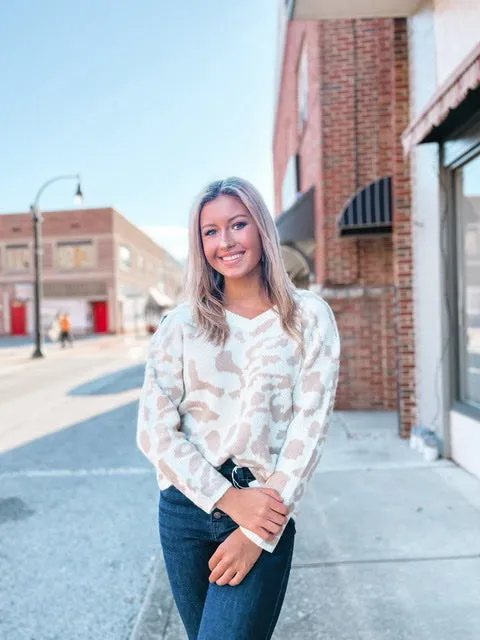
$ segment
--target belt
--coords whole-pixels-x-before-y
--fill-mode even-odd
[[[255,477],[248,467],[241,467],[237,465],[230,459],[222,464],[218,471],[226,478],[237,488],[247,488],[251,482],[255,481]]]

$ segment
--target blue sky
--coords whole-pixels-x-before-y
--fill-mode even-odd
[[[0,103],[0,213],[26,211],[42,183],[55,175],[81,172],[85,196],[84,207],[113,206],[178,256],[185,252],[185,233],[190,205],[204,183],[225,175],[239,174],[255,183],[271,208],[273,204],[272,135],[275,102],[276,0],[40,0],[18,0],[2,3],[0,26],[0,58],[2,62],[2,99]],[[63,182],[48,188],[41,200],[42,209],[71,208],[74,183]]]

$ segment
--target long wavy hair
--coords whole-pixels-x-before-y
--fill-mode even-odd
[[[191,306],[194,320],[203,335],[210,341],[216,344],[225,344],[229,336],[229,327],[226,319],[224,305],[224,277],[209,265],[204,253],[200,229],[200,216],[204,206],[222,195],[227,195],[238,199],[249,211],[259,231],[262,246],[261,269],[262,284],[269,300],[276,309],[284,331],[302,344],[302,338],[299,325],[298,313],[294,287],[288,276],[283,263],[276,226],[259,191],[249,182],[236,176],[215,181],[205,187],[198,196],[191,212],[189,227],[189,250],[186,274],[186,295]]]

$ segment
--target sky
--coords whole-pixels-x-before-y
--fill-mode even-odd
[[[3,1],[0,13],[0,56],[2,71],[2,99],[0,103],[0,213],[27,211],[42,183],[57,175],[81,173],[86,208],[113,206],[179,259],[186,255],[186,229],[192,201],[205,184],[222,176],[238,175],[250,180],[259,188],[271,210],[273,205],[272,141],[275,97],[276,35],[277,31],[276,0],[37,0]],[[75,208],[72,198],[76,185],[67,181],[54,184],[43,193],[40,204],[43,210]]]

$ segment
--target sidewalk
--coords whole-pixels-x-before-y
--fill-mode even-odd
[[[396,414],[386,413],[338,412],[334,417],[324,457],[302,504],[298,520],[295,555],[285,603],[273,639],[280,640],[478,640],[480,623],[480,482],[448,461],[426,462],[397,437]],[[185,635],[171,597],[160,553],[159,559],[130,640],[185,640]]]

